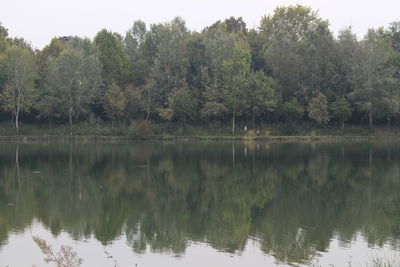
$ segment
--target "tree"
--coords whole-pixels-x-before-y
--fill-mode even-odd
[[[276,88],[276,84],[274,80],[270,77],[266,76],[263,71],[258,71],[251,74],[251,79],[250,90],[248,94],[248,106],[251,111],[252,116],[252,120],[253,130],[255,127],[255,117],[260,115],[266,112],[272,112],[277,105]]]
[[[104,97],[104,106],[107,116],[111,119],[112,123],[119,118],[122,117],[127,104],[126,99],[124,92],[117,84],[114,83],[109,86],[107,91]]]
[[[7,45],[8,30],[3,26],[1,22],[0,23],[0,54],[5,52],[6,48],[8,44]]]
[[[129,71],[129,75],[128,80],[133,83],[137,86],[142,86],[145,82],[147,75],[149,71],[150,65],[145,55],[145,42],[147,34],[147,30],[146,25],[143,21],[136,20],[133,25],[127,32],[124,41],[124,46],[125,52],[128,62]]]
[[[155,24],[151,25],[150,30],[146,33],[146,37],[143,46],[143,55],[146,59],[146,63],[149,68],[149,70],[143,86],[141,86],[143,91],[142,94],[146,102],[145,106],[147,111],[146,120],[150,118],[150,113],[156,112],[160,118],[167,120],[171,120],[173,116],[173,100],[175,92],[182,88],[188,88],[186,80],[187,75],[188,61],[186,53],[186,39],[189,34],[184,22],[181,18],[177,17],[169,23],[161,24]]]
[[[38,68],[38,72],[39,76],[37,80],[38,90],[38,101],[35,106],[35,109],[39,112],[38,117],[41,118],[47,118],[49,123],[49,128],[51,128],[51,117],[59,117],[60,113],[58,109],[58,100],[60,96],[54,93],[52,89],[46,86],[46,76],[49,71],[49,67],[51,63],[59,57],[62,52],[65,48],[65,44],[61,42],[58,38],[53,38],[49,44],[36,54],[36,64]]]
[[[335,101],[331,104],[331,108],[333,117],[340,120],[342,130],[344,130],[344,124],[346,120],[350,117],[352,113],[352,109],[350,104],[345,97],[337,97]]]
[[[233,54],[231,58],[224,61],[222,67],[224,75],[224,101],[226,106],[232,115],[232,133],[234,136],[235,130],[235,117],[240,114],[244,110],[246,103],[246,94],[248,93],[248,89],[249,85],[248,80],[250,76],[250,64],[251,58],[250,53],[250,49],[241,43],[237,42],[233,49]]]
[[[295,121],[296,120],[300,120],[304,115],[304,109],[302,105],[298,103],[297,99],[295,98],[290,99],[292,100],[287,101],[282,104],[282,113],[284,120],[291,122]]]
[[[355,86],[354,85],[355,80],[353,78],[354,70],[358,63],[359,57],[360,59],[361,48],[356,35],[352,32],[352,28],[348,27],[343,29],[339,31],[338,37],[336,41],[336,47],[335,52],[336,60],[337,78],[335,88],[335,93],[341,97],[345,98],[351,93]]]
[[[300,45],[300,54],[302,58],[302,68],[303,70],[300,75],[298,83],[301,83],[302,92],[301,97],[304,102],[308,102],[309,100],[315,92],[320,92],[326,94],[328,89],[335,90],[335,88],[337,77],[337,63],[336,65],[337,58],[335,54],[335,45],[333,35],[329,29],[329,25],[327,21],[318,21],[311,26],[306,32],[303,40]]]
[[[94,43],[99,50],[99,59],[101,63],[103,68],[102,75],[104,83],[108,85],[116,82],[119,86],[123,86],[126,82],[127,70],[127,59],[124,53],[122,43],[122,37],[118,34],[104,29],[97,33],[94,39]]]
[[[101,85],[101,65],[94,48],[92,44],[89,40],[85,39],[74,38],[68,42],[66,47],[59,57],[51,63],[46,78],[46,85],[51,93],[59,100],[57,104],[61,113],[68,118],[70,127],[70,133],[72,136],[72,127],[73,119],[78,117],[88,112],[89,106],[99,94],[99,89]]]
[[[390,23],[389,30],[389,35],[391,40],[392,46],[395,51],[400,52],[400,21],[398,21]]]
[[[184,123],[187,121],[191,121],[192,120],[196,117],[197,105],[196,101],[192,94],[191,94],[189,90],[185,89],[181,89],[176,92],[174,98],[174,117],[176,118]]]
[[[276,8],[273,15],[263,17],[260,24],[260,34],[264,37],[266,41],[264,49],[265,51],[264,55],[266,64],[267,71],[271,72],[273,77],[277,82],[282,92],[282,99],[287,102],[294,97],[300,99],[304,98],[304,87],[303,80],[305,75],[311,76],[305,68],[307,59],[303,58],[303,49],[302,44],[308,36],[310,31],[317,28],[317,26],[323,22],[312,9],[299,5],[294,6]]]
[[[328,123],[329,119],[328,103],[326,98],[325,95],[320,92],[313,98],[312,98],[309,104],[308,109],[308,114],[310,118],[316,121],[319,125],[326,124]]]
[[[262,19],[260,25],[260,31],[270,39],[270,41],[273,41],[274,35],[284,27],[283,30],[289,33],[289,38],[294,42],[298,42],[304,39],[306,32],[313,27],[322,20],[318,16],[317,12],[313,11],[311,8],[300,5],[295,6],[281,7],[277,7],[274,11],[274,15],[264,16]]]
[[[359,55],[358,64],[354,67],[353,77],[355,85],[355,89],[350,95],[356,102],[360,110],[368,114],[369,125],[372,129],[373,117],[382,115],[383,102],[384,96],[388,94],[384,91],[389,89],[392,81],[393,73],[393,68],[390,66],[389,61],[393,56],[393,50],[390,42],[383,33],[383,29],[370,29],[361,44],[361,51]]]
[[[246,23],[244,22],[242,17],[237,18],[231,17],[230,18],[225,20],[224,23],[226,24],[227,30],[228,32],[233,33],[240,33],[246,35],[248,31],[246,25]]]
[[[16,133],[19,134],[19,116],[21,112],[28,112],[33,106],[36,95],[36,90],[34,86],[34,83],[36,75],[36,67],[31,53],[28,49],[11,46],[6,52],[4,59],[4,64],[6,68],[6,75],[7,79],[5,88],[1,94],[2,105],[4,110],[12,113],[15,119],[15,123]]]

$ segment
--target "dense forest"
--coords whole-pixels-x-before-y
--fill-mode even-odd
[[[292,125],[308,122],[322,128],[329,125],[344,129],[346,123],[357,125],[390,124],[399,122],[400,114],[400,21],[391,23],[387,28],[370,28],[363,38],[357,37],[350,27],[344,28],[335,36],[329,28],[329,23],[308,7],[298,5],[276,8],[273,14],[263,16],[257,29],[248,29],[242,18],[229,18],[223,21],[218,21],[199,32],[190,31],[183,20],[178,17],[167,23],[147,25],[138,19],[124,35],[103,29],[92,40],[75,36],[57,37],[41,50],[36,50],[24,39],[9,37],[6,28],[0,24],[0,120],[6,123],[13,122],[18,134],[21,118],[25,123],[41,125],[69,125],[71,134],[74,124],[126,126],[134,133],[149,134],[155,124],[177,124],[185,126],[216,125],[227,127],[235,135],[235,124],[249,125],[249,129],[282,122]]]

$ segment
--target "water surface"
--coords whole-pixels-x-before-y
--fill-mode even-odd
[[[136,266],[140,267],[171,266],[282,266],[290,265],[335,266],[363,266],[377,258],[400,259],[400,142],[311,143],[198,143],[61,144],[0,144],[0,266],[46,266],[43,254],[33,241],[32,236],[43,238],[57,250],[62,245],[71,246],[83,260],[83,266]]]

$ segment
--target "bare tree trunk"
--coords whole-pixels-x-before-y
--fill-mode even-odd
[[[15,118],[15,124],[17,136],[19,133],[19,115],[17,111]]]

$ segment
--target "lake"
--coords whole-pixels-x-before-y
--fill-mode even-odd
[[[400,142],[367,142],[241,143],[217,142],[134,142],[118,144],[0,144],[0,266],[56,266],[44,262],[45,257],[32,237],[42,238],[57,252],[62,245],[71,247],[83,261],[81,266],[128,266],[137,267],[202,266],[373,266],[374,261],[391,261],[400,266]]]

